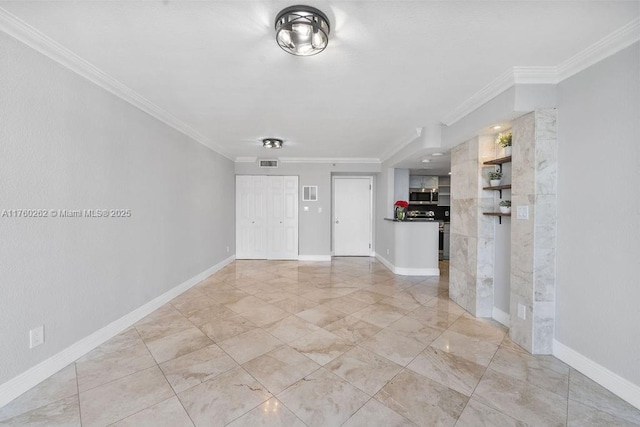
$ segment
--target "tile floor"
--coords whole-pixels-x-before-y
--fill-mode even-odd
[[[640,426],[640,412],[552,356],[531,356],[509,340],[504,327],[490,320],[476,319],[448,299],[446,274],[439,278],[395,276],[372,258],[336,258],[330,263],[236,261],[4,407],[0,409],[0,425],[85,426],[306,426],[532,426]]]

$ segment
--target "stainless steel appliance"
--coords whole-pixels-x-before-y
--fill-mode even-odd
[[[438,198],[438,193],[437,189],[433,188],[410,188],[409,193],[409,204],[437,204]]]
[[[426,220],[431,221],[435,220],[435,212],[433,211],[415,210],[409,210],[407,213],[407,218],[410,220]]]

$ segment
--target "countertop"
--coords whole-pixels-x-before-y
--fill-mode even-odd
[[[408,218],[404,220],[401,221],[397,219],[389,218],[384,218],[384,220],[394,222],[420,222],[437,223],[444,222],[446,221],[428,219],[422,218]]]

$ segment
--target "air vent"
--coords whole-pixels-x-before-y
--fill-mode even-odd
[[[278,166],[278,160],[259,160],[259,167],[264,168],[277,168]]]

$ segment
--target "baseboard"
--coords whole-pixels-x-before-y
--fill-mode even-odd
[[[331,255],[298,255],[298,260],[301,261],[321,261],[325,262],[327,261],[331,261]]]
[[[393,272],[398,275],[409,276],[440,276],[440,268],[410,268],[394,267]]]
[[[495,307],[493,307],[492,312],[492,318],[503,325],[508,328],[510,327],[510,314],[507,313]]]
[[[594,381],[637,408],[640,409],[640,386],[636,385],[614,373],[601,365],[554,339],[553,342],[553,355],[565,363],[569,365]]]
[[[379,261],[388,269],[393,272],[394,272],[395,266],[389,261],[381,255],[378,253],[374,253],[375,258]]]
[[[38,384],[95,348],[118,334],[157,309],[217,271],[234,261],[235,255],[224,260],[175,287],[145,304],[84,338],[5,383],[0,385],[0,407],[4,406]]]
[[[395,274],[399,275],[408,276],[440,276],[440,268],[409,268],[397,267],[385,258],[378,253],[374,253],[374,256],[387,268]]]

